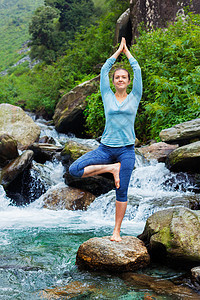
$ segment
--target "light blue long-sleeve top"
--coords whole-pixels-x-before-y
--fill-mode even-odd
[[[131,92],[122,103],[119,103],[110,87],[109,78],[109,72],[116,59],[112,57],[106,61],[101,70],[100,85],[101,93],[103,101],[105,117],[106,120],[105,127],[101,140],[102,144],[112,147],[120,147],[135,144],[135,137],[134,124],[137,111],[142,94],[142,81],[141,70],[139,65],[137,61],[132,56],[129,61],[134,73],[133,87]]]

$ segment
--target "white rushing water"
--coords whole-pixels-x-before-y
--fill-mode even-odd
[[[165,167],[164,163],[151,162],[151,163],[145,162],[140,156],[136,156],[136,166],[131,178],[129,190],[129,202],[122,228],[122,233],[129,234],[137,234],[142,232],[147,217],[157,210],[176,205],[180,205],[180,199],[188,195],[193,195],[187,191],[190,187],[190,184],[186,177],[178,181],[175,174],[173,174]],[[4,189],[0,185],[0,228],[49,227],[66,227],[76,231],[81,226],[81,230],[95,229],[103,227],[112,227],[114,224],[115,202],[115,190],[111,191],[95,199],[87,211],[75,211],[59,210],[55,211],[43,208],[43,196],[25,207],[20,207],[12,206],[11,200],[7,198]],[[34,162],[33,167],[33,176],[39,176],[45,182],[49,189],[56,189],[64,185],[64,178],[63,180],[64,168],[60,162],[55,161],[51,162],[46,162],[43,166]],[[37,123],[41,126],[42,130],[41,136],[47,135],[54,138],[57,145],[63,145],[70,138],[64,134],[60,134],[56,132],[53,126],[48,126],[41,120]],[[70,137],[84,144],[86,143],[91,146],[96,146],[99,144],[94,140],[86,140],[78,139],[74,137]],[[170,186],[164,184],[168,181],[172,182]],[[176,185],[176,190],[172,187]],[[185,191],[183,192],[183,186]]]

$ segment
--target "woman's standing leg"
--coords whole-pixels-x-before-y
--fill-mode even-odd
[[[120,188],[116,190],[116,204],[115,221],[115,225],[113,233],[111,237],[111,241],[117,241],[117,242],[121,241],[120,232],[122,222],[126,211],[127,205],[127,193],[131,175],[134,167],[135,161],[135,157],[134,146],[127,146],[125,151],[123,151],[119,157],[119,160],[121,164],[120,173]]]

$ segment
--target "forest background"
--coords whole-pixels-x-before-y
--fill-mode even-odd
[[[28,0],[0,0],[0,72],[5,71],[0,77],[0,103],[8,103],[20,106],[25,110],[29,110],[47,117],[52,118],[56,105],[62,96],[78,84],[94,77],[99,74],[101,66],[114,50],[113,42],[115,31],[115,25],[118,18],[129,6],[129,1],[125,0],[69,0],[38,0],[34,1]],[[141,66],[143,79],[143,95],[137,116],[135,125],[137,137],[144,142],[153,138],[158,139],[159,132],[163,129],[185,121],[200,117],[200,16],[188,13],[186,8],[184,16],[179,16],[174,24],[169,24],[167,28],[147,30],[140,23],[140,34],[135,43],[130,50]],[[104,115],[100,91],[87,98],[87,107],[85,111],[86,123],[86,130],[91,137],[96,137],[102,134],[104,126]],[[32,60],[40,62],[30,70],[28,60],[13,68],[13,64],[27,55],[23,46],[29,40],[28,44],[31,49],[28,53]],[[122,56],[117,64],[122,65],[126,68],[131,69],[126,59]]]

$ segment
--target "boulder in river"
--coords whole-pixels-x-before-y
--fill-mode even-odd
[[[147,220],[145,228],[143,232],[139,237],[141,239],[146,243],[149,244],[149,248],[153,256],[164,260],[166,257],[176,262],[180,261],[195,262],[199,262],[200,260],[200,211],[193,211],[187,208],[181,207],[176,207],[174,208],[166,209],[155,213],[151,216]]]
[[[53,118],[57,132],[72,133],[76,134],[76,136],[81,137],[83,136],[83,130],[85,122],[84,115],[83,117],[83,112],[86,107],[86,100],[85,102],[86,97],[97,91],[99,86],[99,82],[100,76],[98,76],[77,86],[68,93],[61,98],[56,107],[55,112]]]
[[[65,162],[70,162],[70,163],[76,160],[83,155],[88,152],[95,149],[97,147],[89,147],[86,145],[81,144],[75,141],[70,140],[68,141],[67,141],[64,147],[64,148],[61,153],[62,160]]]
[[[0,136],[0,167],[4,167],[5,165],[9,163],[9,161],[14,159],[18,157],[19,154],[17,148],[17,143],[15,139],[9,135],[8,134],[4,134]]]
[[[178,143],[181,145],[187,144],[190,140],[195,139],[200,140],[200,118],[178,124],[170,128],[162,130],[159,135],[162,141],[169,143]]]
[[[158,142],[160,143],[154,143],[149,146],[146,146],[138,148],[137,149],[145,158],[149,160],[154,159],[158,160],[158,162],[164,162],[169,154],[174,150],[178,148],[178,145],[172,145],[162,142]]]
[[[81,268],[95,270],[102,270],[120,272],[130,271],[138,269],[147,266],[150,262],[150,257],[144,244],[144,243],[135,237],[131,236],[123,236],[121,242],[116,242],[110,241],[110,237],[106,236],[101,238],[92,238],[85,242],[79,247],[76,258],[76,264]]]
[[[44,194],[42,198],[44,203],[43,207],[46,208],[54,210],[66,209],[71,210],[86,210],[89,205],[94,201],[95,197],[95,196],[88,192],[79,189],[68,187],[62,187],[54,189],[49,190],[46,194]]]
[[[23,149],[27,148],[27,147],[38,139],[40,134],[40,127],[36,124],[34,122],[31,117],[30,117],[19,107],[15,106],[5,103],[1,104],[0,105],[0,135],[4,134],[8,134],[12,136],[17,142],[18,144],[18,148]]]
[[[198,141],[178,148],[174,150],[174,151],[170,153],[166,161],[166,163],[170,170],[173,171],[178,172],[183,171],[187,172],[187,171],[195,173],[195,172],[199,173],[200,171],[200,141]]]
[[[3,168],[0,174],[0,184],[1,184],[5,187],[6,187],[20,174],[31,164],[33,157],[34,153],[30,150],[26,150],[26,151],[22,153],[22,154]]]

